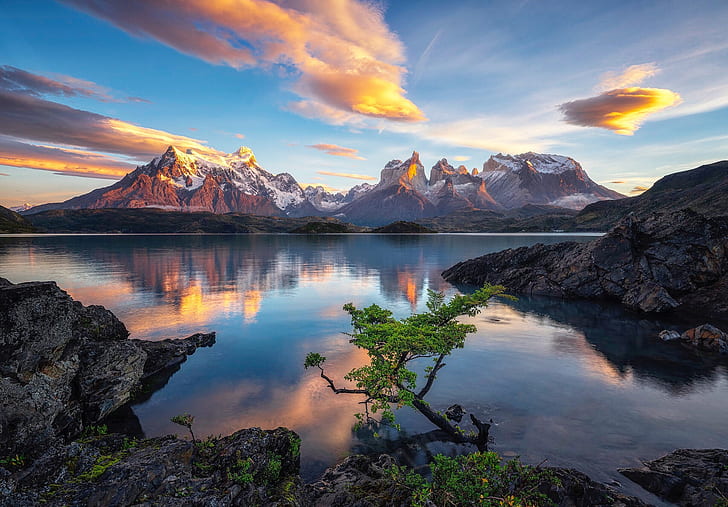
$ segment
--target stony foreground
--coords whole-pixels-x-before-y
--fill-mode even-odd
[[[139,391],[143,381],[153,375],[170,371],[198,347],[213,345],[215,334],[196,334],[186,339],[155,342],[128,339],[128,330],[111,312],[100,306],[85,306],[73,299],[53,282],[34,282],[14,284],[0,277],[0,380],[0,446],[3,455],[21,454],[30,458],[36,457],[50,445],[76,437],[126,403]]]

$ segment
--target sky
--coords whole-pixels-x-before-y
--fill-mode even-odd
[[[579,161],[593,180],[628,195],[638,194],[664,175],[728,157],[728,1],[507,1],[213,0],[3,0],[0,21],[0,205],[9,206],[61,201],[111,183],[172,145],[201,152],[234,152],[240,145],[252,148],[260,165],[272,173],[289,172],[302,184],[341,190],[378,179],[381,168],[391,159],[406,159],[416,149],[427,170],[441,158],[479,170],[491,154],[533,152],[567,155]]]

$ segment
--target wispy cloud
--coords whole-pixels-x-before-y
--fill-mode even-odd
[[[0,176],[9,176],[7,177],[11,176],[9,174],[0,172]],[[1,154],[0,157],[2,156]]]
[[[234,134],[236,138],[241,139],[241,140],[245,138],[245,135],[244,135],[240,133],[236,133]]]
[[[454,156],[453,159],[454,161],[463,162],[471,160],[472,157],[468,156]]]
[[[606,91],[634,86],[638,85],[646,79],[655,75],[660,71],[655,62],[628,66],[624,71],[618,73],[611,71],[604,74],[598,86],[598,91]]]
[[[588,127],[598,127],[611,130],[620,135],[633,135],[649,115],[681,103],[682,99],[679,94],[667,89],[633,87],[607,91],[595,97],[568,102],[560,105],[559,109],[563,113],[565,121],[570,124]]]
[[[318,174],[354,179],[360,180],[371,181],[375,181],[378,179],[372,176],[353,173],[346,173],[326,171],[317,171]]]
[[[105,102],[150,102],[145,99],[137,97],[129,97],[122,99],[115,97],[110,89],[99,85],[93,82],[64,75],[55,75],[55,79],[33,73],[8,65],[0,66],[0,89],[11,92],[28,94],[34,96],[53,95],[65,97],[84,97],[91,98]]]
[[[329,144],[319,143],[321,144],[307,145],[307,147],[322,151],[328,154],[328,155],[344,157],[360,160],[366,160],[366,159],[358,155],[357,156],[358,150],[351,148],[344,147],[337,145],[333,144]]]
[[[634,195],[643,193],[644,192],[649,189],[649,187],[641,186],[635,186],[629,193]]]
[[[372,117],[409,122],[424,121],[425,117],[421,110],[406,97],[402,86],[404,75],[404,46],[386,24],[381,6],[377,3],[352,0],[340,0],[336,2],[318,2],[307,0],[289,0],[283,5],[266,0],[223,1],[191,0],[179,3],[162,0],[64,0],[69,4],[105,20],[136,36],[153,38],[187,54],[195,56],[211,63],[228,65],[237,69],[256,66],[267,68],[279,65],[293,70],[298,77],[291,89],[304,99],[288,109],[312,112],[320,104],[340,111]]]

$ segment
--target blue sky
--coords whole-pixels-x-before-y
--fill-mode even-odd
[[[113,178],[150,159],[172,141],[198,148],[231,152],[241,145],[251,146],[261,166],[274,173],[289,172],[301,183],[344,189],[367,180],[319,172],[377,177],[388,159],[405,159],[416,148],[427,168],[444,156],[452,163],[480,168],[491,154],[534,151],[567,155],[579,160],[594,180],[625,193],[649,185],[662,175],[728,157],[728,3],[718,1],[570,2],[512,1],[479,2],[400,1],[378,4],[350,1],[185,0],[172,9],[159,0],[69,0],[65,3],[5,0],[0,21],[0,93],[0,163],[0,204],[11,206],[62,200],[114,182]]]

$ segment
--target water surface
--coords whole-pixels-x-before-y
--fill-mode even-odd
[[[163,388],[131,408],[147,437],[180,431],[168,418],[185,411],[194,414],[196,434],[228,434],[240,428],[289,426],[303,436],[302,465],[305,478],[313,479],[325,468],[352,451],[387,450],[417,466],[428,458],[419,448],[401,445],[401,436],[390,432],[377,440],[365,431],[353,433],[353,414],[361,409],[356,397],[333,394],[316,374],[301,367],[307,351],[317,351],[328,357],[329,374],[339,377],[366,358],[348,343],[349,320],[341,308],[346,301],[361,305],[376,303],[393,309],[398,317],[424,309],[427,288],[453,293],[459,290],[440,278],[441,271],[459,261],[494,251],[538,243],[592,240],[586,235],[336,235],[314,236],[276,235],[224,236],[41,236],[0,238],[0,275],[14,281],[53,280],[84,304],[103,304],[124,321],[134,338],[155,339],[183,337],[198,331],[217,331],[217,343],[213,348],[197,350]],[[728,439],[728,384],[725,361],[658,341],[654,335],[665,327],[681,328],[691,323],[659,322],[628,313],[617,306],[523,297],[516,302],[496,302],[471,321],[478,327],[464,349],[453,352],[427,399],[439,410],[458,402],[484,419],[493,418],[494,449],[507,456],[519,455],[527,462],[576,467],[605,482],[618,479],[630,493],[644,493],[615,472],[617,467],[638,465],[640,459],[651,459],[679,447],[723,447]],[[420,414],[402,409],[397,414],[406,436],[433,429]],[[465,448],[433,442],[426,452],[461,453]]]

